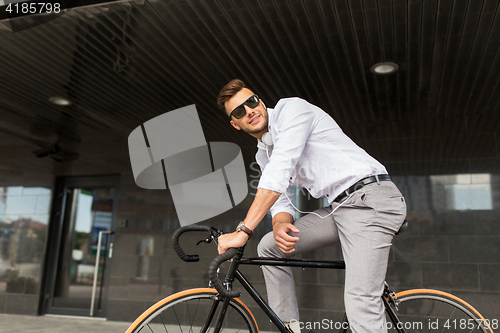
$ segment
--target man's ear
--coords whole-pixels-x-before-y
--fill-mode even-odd
[[[241,129],[235,122],[231,120],[230,122],[233,127],[238,130],[242,130]]]

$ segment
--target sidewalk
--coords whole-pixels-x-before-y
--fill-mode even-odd
[[[0,333],[28,333],[32,332],[43,333],[92,333],[124,333],[131,323],[109,321],[93,319],[83,319],[75,317],[68,317],[60,316],[56,317],[50,316],[33,316],[0,314]]]

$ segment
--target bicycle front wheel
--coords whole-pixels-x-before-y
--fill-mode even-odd
[[[156,333],[160,332],[177,333],[209,333],[213,332],[218,310],[221,309],[223,302],[216,299],[217,290],[208,288],[199,288],[184,291],[174,294],[158,302],[152,306],[136,319],[125,333]],[[231,299],[222,325],[221,332],[232,333],[258,333],[258,328],[255,320],[252,314],[245,304],[238,299]]]
[[[406,333],[417,332],[474,332],[493,333],[492,327],[495,328],[498,326],[498,319],[495,323],[487,320],[475,309],[470,304],[455,296],[441,291],[425,289],[416,289],[401,292],[397,294],[397,306],[398,310],[395,312],[400,321],[399,326],[405,329]],[[387,322],[389,331],[395,331],[397,323],[392,323],[388,317]]]

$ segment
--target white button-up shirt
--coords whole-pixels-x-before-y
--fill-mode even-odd
[[[268,153],[263,149],[259,149],[256,155],[256,160],[261,168],[262,172],[258,187],[281,193],[287,192],[291,200],[291,195],[288,189],[290,184],[296,185],[306,188],[314,198],[327,197],[330,204],[341,193],[361,179],[374,175],[387,173],[384,166],[359,147],[346,135],[342,131],[333,118],[321,109],[300,98],[286,98],[280,100],[273,109],[268,108],[268,130],[272,137],[273,144],[267,147]],[[294,216],[295,212],[289,201],[283,193],[271,208],[272,217],[280,212],[287,212]]]

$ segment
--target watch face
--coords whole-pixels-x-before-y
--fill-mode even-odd
[[[243,224],[243,222],[240,222],[237,226],[236,230],[239,230]]]

